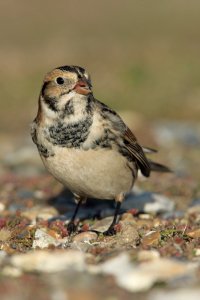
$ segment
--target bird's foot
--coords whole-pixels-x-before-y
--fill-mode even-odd
[[[70,235],[75,232],[76,232],[77,227],[74,222],[70,221],[67,226],[67,230],[69,234]]]
[[[117,231],[116,232],[115,226],[110,226],[107,230],[103,232],[103,235],[106,236],[111,236],[116,235]]]

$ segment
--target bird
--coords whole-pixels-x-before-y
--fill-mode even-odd
[[[114,200],[116,204],[113,220],[109,227],[104,233],[104,235],[114,235],[116,232],[116,224],[122,201],[125,199],[126,194],[130,192],[137,178],[139,169],[144,176],[149,177],[152,170],[153,171],[169,172],[168,168],[147,158],[147,154],[155,151],[150,148],[141,146],[135,136],[122,119],[115,111],[105,104],[94,97],[91,80],[90,76],[84,68],[76,65],[68,65],[57,67],[45,75],[39,96],[38,109],[37,115],[31,125],[31,132],[32,140],[36,145],[41,158],[46,169],[61,183],[72,192],[76,203],[76,207],[72,217],[67,226],[68,234],[73,234],[77,229],[75,220],[79,208],[81,204],[86,202],[88,198]]]

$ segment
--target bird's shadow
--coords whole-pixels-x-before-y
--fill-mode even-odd
[[[126,197],[121,206],[120,213],[123,213],[127,211],[132,209],[136,209],[139,213],[150,212],[157,213],[169,211],[173,210],[174,206],[173,202],[165,197],[154,193],[142,191],[136,191],[132,190]],[[81,220],[98,218],[99,219],[104,218],[109,216],[113,216],[115,209],[115,202],[111,200],[88,199],[86,203],[81,205],[78,212],[77,218]],[[66,220],[70,220],[72,216],[75,209],[76,205],[73,198],[73,194],[67,189],[63,189],[59,194],[53,197],[48,200],[48,204],[56,208],[59,214],[55,219]]]

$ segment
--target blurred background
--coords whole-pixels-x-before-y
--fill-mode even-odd
[[[25,132],[36,112],[37,100],[44,74],[56,66],[68,64],[76,64],[84,67],[91,73],[96,97],[109,104],[116,109],[130,109],[141,113],[151,119],[176,119],[198,120],[200,113],[200,20],[199,16],[200,4],[198,0],[152,1],[120,1],[108,0],[95,1],[90,0],[82,1],[76,0],[72,1],[60,0],[56,2],[51,0],[45,1],[34,0],[31,4],[25,0],[9,0],[0,2],[1,45],[0,49],[1,61],[1,79],[0,83],[1,97],[0,110],[1,132]]]
[[[0,2],[1,63],[0,88],[1,93],[0,110],[0,139],[2,146],[8,138],[11,142],[20,138],[29,139],[29,125],[36,114],[38,97],[42,82],[45,73],[57,66],[69,64],[75,64],[85,67],[91,75],[96,98],[108,104],[121,113],[129,124],[133,123],[132,129],[136,130],[136,134],[142,142],[151,146],[160,144],[173,154],[172,166],[179,165],[182,155],[173,152],[174,142],[181,139],[186,144],[185,159],[190,151],[200,145],[199,137],[200,133],[198,121],[200,114],[200,20],[199,16],[200,4],[199,0],[149,1],[139,1],[127,0],[121,1],[107,0],[95,1],[90,0],[80,1],[76,0],[72,1],[60,0],[56,2],[51,0],[35,1],[30,3],[25,0],[8,0]],[[149,132],[149,124],[154,127],[155,140]],[[200,152],[195,150],[195,160],[192,166],[196,166],[196,160]],[[143,125],[138,129],[138,123]]]

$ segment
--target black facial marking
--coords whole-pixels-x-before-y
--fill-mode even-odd
[[[56,105],[57,101],[56,103],[56,98],[54,97],[45,96],[44,99],[44,101],[47,105],[52,111],[57,112],[58,110]]]
[[[77,68],[79,72],[83,74],[85,73],[85,69],[79,66],[73,66],[76,70]]]
[[[60,70],[62,71],[75,72],[75,70],[74,66],[63,66],[56,68]]]
[[[74,65],[70,66],[63,66],[56,68],[59,69],[62,71],[66,71],[76,73],[78,76],[78,78],[82,78],[82,77],[85,73],[85,69],[81,67],[77,66],[73,66]]]
[[[73,101],[71,100],[67,102],[64,108],[63,115],[63,117],[67,116],[72,115],[74,114],[74,110]]]
[[[49,150],[41,144],[37,144],[38,152],[39,150],[40,155],[46,158],[51,157],[49,156],[54,156],[55,154],[51,151]]]
[[[79,148],[84,142],[87,138],[89,133],[89,129],[92,124],[92,118],[89,116],[83,120],[76,123],[66,124],[59,122],[55,125],[49,127],[48,130],[46,139],[52,143],[52,144],[57,145],[62,147],[73,148],[71,147]]]
[[[90,114],[92,111],[92,104],[94,99],[92,94],[89,94],[87,98],[86,111],[86,113]]]
[[[44,82],[41,90],[41,94],[44,98],[44,93],[46,88],[49,83],[49,81],[45,81],[47,82]]]

